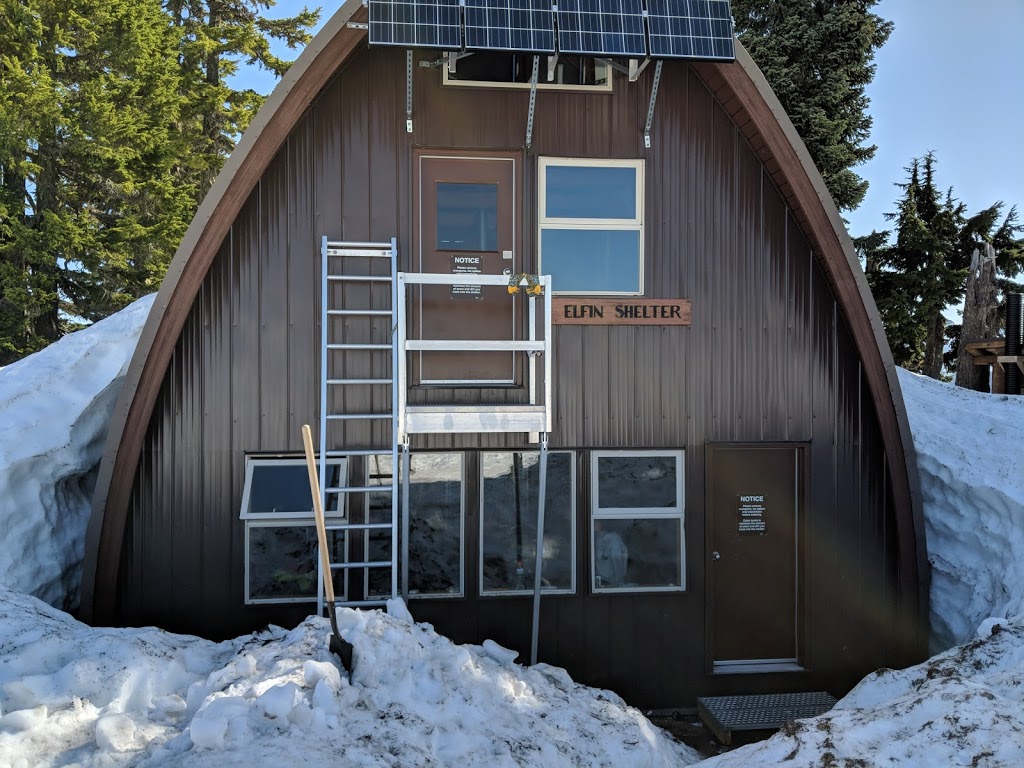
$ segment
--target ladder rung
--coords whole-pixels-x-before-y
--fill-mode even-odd
[[[325,382],[329,385],[356,385],[373,384],[388,385],[392,384],[392,380],[383,378],[368,378],[364,379],[329,379]]]
[[[339,458],[353,456],[367,456],[386,455],[390,456],[392,452],[392,446],[384,446],[380,448],[373,448],[342,450],[333,450],[325,452],[328,458]]]
[[[328,281],[343,282],[391,282],[393,278],[389,275],[330,275],[327,277]]]
[[[331,569],[373,568],[393,567],[393,561],[369,561],[367,562],[341,563],[331,563]]]
[[[377,344],[335,343],[333,344],[328,344],[326,348],[333,350],[392,350],[392,344]]]
[[[336,600],[334,604],[338,607],[361,607],[384,606],[387,604],[387,600],[376,599],[360,601],[356,600],[346,601]]]
[[[390,485],[381,485],[379,486],[358,486],[336,487],[329,487],[325,488],[325,493],[339,493],[337,494],[354,493],[381,492],[391,493],[392,489]]]
[[[392,413],[375,413],[373,414],[328,414],[325,419],[332,420],[389,420],[393,418]]]
[[[354,523],[350,524],[326,524],[325,531],[365,530],[390,529],[393,525],[390,523]]]
[[[329,309],[327,314],[332,316],[336,315],[341,316],[390,316],[393,314],[392,310],[356,309]]]
[[[385,249],[390,252],[392,246],[391,242],[369,241],[333,241],[327,240],[327,248],[357,248],[380,249]]]
[[[385,250],[370,248],[334,247],[328,246],[327,255],[331,257],[342,256],[379,258],[390,258],[392,254],[390,247]]]

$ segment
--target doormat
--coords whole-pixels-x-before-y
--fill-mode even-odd
[[[837,699],[825,692],[806,692],[802,693],[707,697],[698,698],[698,714],[720,742],[729,746],[732,741],[732,733],[738,731],[759,731],[778,730],[788,721],[816,716],[828,711],[835,705]]]

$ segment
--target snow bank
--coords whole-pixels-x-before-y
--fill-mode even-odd
[[[929,558],[932,567],[931,624],[934,651],[969,640],[982,619],[992,616],[1008,617],[1024,613],[1024,451],[1020,450],[1024,429],[1024,398],[972,392],[901,370],[899,374],[917,454],[922,487]]]
[[[3,436],[0,445],[0,584],[34,595],[54,605],[72,609],[78,605],[85,534],[96,475],[110,418],[123,378],[153,300],[150,295],[113,316],[66,337],[39,352],[0,370],[0,422]]]
[[[696,764],[700,756],[663,733],[612,693],[575,685],[564,670],[544,665],[526,668],[514,664],[501,646],[459,646],[436,634],[429,625],[409,623],[402,606],[392,606],[397,615],[341,610],[342,631],[355,648],[356,668],[351,684],[327,651],[329,623],[313,617],[291,632],[276,628],[219,644],[153,629],[92,629],[31,597],[0,589],[0,767],[77,764],[83,768],[129,765],[238,767],[342,764],[348,766],[679,766]]]
[[[883,670],[867,677],[828,714],[791,724],[768,741],[744,747],[701,763],[702,768],[723,768],[784,765],[790,767],[899,765],[906,768],[948,766],[1018,767],[1024,762],[1024,618],[988,627],[992,634],[943,653],[922,664],[902,671]]]

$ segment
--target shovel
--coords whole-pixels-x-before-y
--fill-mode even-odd
[[[311,493],[313,502],[325,596],[332,633],[329,644],[329,650],[338,657],[351,678],[353,668],[353,646],[341,636],[337,625],[335,599],[332,572],[328,555],[327,540],[322,502],[310,427],[306,424],[302,426],[302,433]]]

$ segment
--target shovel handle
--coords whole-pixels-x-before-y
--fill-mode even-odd
[[[327,600],[333,609],[335,601],[333,579],[327,547],[327,540],[322,501],[310,426],[306,424],[301,427],[308,474],[313,502],[323,580],[324,591]]]

